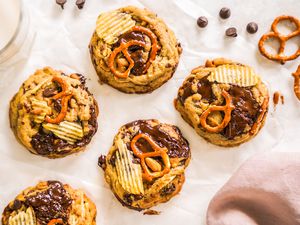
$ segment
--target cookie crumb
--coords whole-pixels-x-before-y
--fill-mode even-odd
[[[143,215],[160,215],[161,212],[156,210],[152,210],[150,209],[145,211],[144,210]]]

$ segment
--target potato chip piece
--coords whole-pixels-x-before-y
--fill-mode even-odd
[[[53,134],[62,139],[65,140],[71,144],[74,144],[77,140],[81,140],[83,137],[83,131],[82,127],[79,123],[64,121],[58,124],[46,123],[43,124],[43,128],[44,128],[47,130],[52,132]]]
[[[19,211],[16,215],[12,216],[10,216],[8,221],[8,225],[35,225],[37,224],[35,215],[33,210],[30,206],[26,211]]]
[[[106,43],[111,44],[117,42],[118,38],[120,35],[125,33],[131,29],[136,23],[131,17],[131,15],[125,13],[115,12],[109,12],[99,15],[99,16],[96,23],[96,31],[98,36],[103,39]]]
[[[256,85],[259,81],[260,80],[259,76],[256,75],[252,68],[248,67],[249,66],[244,66],[232,64],[225,64],[227,65],[222,65],[212,69],[211,71],[211,75],[208,76],[208,80],[212,82],[217,81],[215,82],[221,83],[232,84],[237,85],[243,87],[247,87]]]
[[[44,120],[46,115],[51,113],[51,107],[49,107],[46,101],[36,100],[38,99],[33,98],[32,101],[32,110],[34,121],[34,122],[38,123],[42,123]]]
[[[122,140],[117,140],[116,142],[118,149],[116,152],[116,168],[118,176],[118,179],[123,188],[128,192],[134,194],[142,194],[144,193],[144,189],[142,179],[142,170],[140,164],[135,164],[132,162],[133,158],[132,154],[130,154],[130,152],[127,148],[127,147]]]

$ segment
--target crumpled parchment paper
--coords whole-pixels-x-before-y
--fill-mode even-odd
[[[23,189],[36,183],[40,180],[56,179],[69,183],[76,188],[82,188],[96,204],[98,209],[97,224],[116,225],[142,224],[147,225],[175,225],[179,224],[204,225],[207,206],[211,198],[241,164],[252,155],[263,152],[282,151],[300,151],[299,127],[300,119],[300,105],[293,92],[293,79],[291,75],[300,62],[300,58],[282,65],[265,59],[258,53],[257,43],[261,35],[268,31],[274,18],[282,14],[299,15],[300,2],[293,0],[257,0],[253,1],[231,0],[224,1],[212,0],[208,1],[186,0],[87,0],[85,7],[82,11],[78,10],[74,1],[68,0],[64,11],[52,0],[23,0],[30,12],[32,27],[37,33],[30,54],[15,64],[0,71],[0,182],[0,212]],[[279,105],[275,112],[271,102],[266,124],[257,137],[242,146],[230,149],[217,147],[206,142],[183,120],[173,106],[173,101],[183,80],[193,68],[204,63],[206,59],[211,59],[216,57],[226,57],[252,66],[268,85],[271,97],[277,89],[285,96],[285,105]],[[100,105],[99,129],[85,152],[60,159],[52,160],[30,154],[18,143],[9,127],[8,114],[9,102],[24,80],[37,69],[46,66],[50,66],[68,73],[77,72],[87,76],[89,89],[94,95]],[[148,216],[123,207],[115,198],[104,181],[103,172],[96,166],[99,154],[106,154],[119,127],[133,120],[155,118],[161,121],[177,125],[189,141],[192,152],[192,159],[186,171],[186,181],[181,193],[170,201],[154,208],[163,212],[158,216]],[[131,4],[148,8],[156,12],[172,28],[183,47],[183,52],[179,66],[173,78],[160,88],[152,93],[143,95],[130,95],[121,93],[106,85],[99,85],[96,74],[91,63],[87,46],[95,26],[96,19],[99,13]],[[219,19],[218,12],[223,5],[232,9],[232,16],[226,20]],[[245,26],[252,21],[258,22],[259,31],[253,35],[246,34]],[[225,29],[231,26],[237,27],[239,36],[235,38],[224,38]],[[207,16],[209,23],[205,29],[197,28],[196,21],[199,15]]]

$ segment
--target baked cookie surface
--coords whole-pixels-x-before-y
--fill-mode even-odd
[[[99,165],[105,170],[105,178],[116,198],[126,207],[137,210],[144,210],[163,202],[167,201],[180,192],[185,179],[184,172],[191,158],[189,145],[182,135],[179,129],[175,126],[161,123],[156,120],[137,120],[121,127],[114,139],[114,143],[106,157],[102,156],[99,159]]]
[[[58,181],[45,181],[37,184],[36,186],[27,188],[23,191],[12,201],[8,205],[4,210],[2,217],[2,225],[54,225],[58,224],[81,225],[92,225],[96,224],[96,209],[95,205],[85,194],[82,190],[77,190],[73,189],[67,184],[63,184]]]
[[[184,120],[190,124],[195,129],[197,133],[208,141],[214,144],[227,147],[240,145],[255,136],[264,124],[268,109],[269,96],[267,88],[260,78],[251,67],[228,60],[220,58],[212,61],[208,60],[205,65],[194,69],[191,73],[185,80],[179,90],[177,98],[174,101],[175,108],[179,111]]]
[[[85,78],[79,74],[72,74],[68,76],[61,72],[47,67],[37,71],[24,82],[18,92],[11,101],[9,114],[11,127],[19,141],[32,153],[52,158],[64,157],[69,154],[81,151],[91,140],[97,129],[97,123],[98,107],[96,102],[92,95],[85,86]]]
[[[126,93],[145,93],[153,91],[165,83],[171,78],[177,67],[182,50],[173,32],[167,27],[165,23],[152,12],[146,9],[142,9],[130,6],[100,14],[97,20],[97,27],[91,39],[89,47],[92,61],[101,82],[106,83],[119,90]]]

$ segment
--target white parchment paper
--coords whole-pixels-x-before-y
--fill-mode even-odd
[[[299,16],[300,0],[254,0],[250,1],[238,0],[139,0],[88,0],[83,10],[79,11],[75,5],[75,0],[69,0],[63,11],[51,0],[24,0],[30,11],[32,28],[37,32],[30,55],[24,58],[16,64],[0,71],[0,203],[0,211],[22,190],[28,186],[34,185],[41,180],[57,179],[69,183],[76,188],[82,188],[96,204],[98,209],[97,224],[116,225],[130,225],[134,224],[145,225],[177,225],[181,224],[204,225],[207,206],[213,196],[243,161],[256,153],[278,151],[300,151],[299,127],[300,117],[300,104],[292,92],[293,82],[292,74],[300,62],[300,58],[282,65],[267,60],[258,53],[257,43],[261,35],[269,30],[270,25],[275,17],[282,14]],[[270,96],[278,90],[285,96],[285,105],[278,105],[275,112],[271,103],[266,124],[257,137],[242,146],[230,149],[217,147],[206,142],[196,134],[190,126],[185,123],[173,106],[173,101],[183,80],[193,68],[204,63],[206,59],[211,59],[217,57],[226,57],[252,66],[269,86]],[[60,159],[52,160],[30,154],[18,143],[9,127],[8,116],[8,103],[24,80],[37,69],[45,66],[50,66],[68,73],[77,72],[87,76],[89,89],[94,95],[100,105],[99,129],[85,152]],[[157,216],[146,216],[123,207],[115,198],[104,181],[102,171],[96,166],[99,154],[106,154],[119,127],[133,120],[151,118],[177,125],[189,141],[192,152],[192,160],[186,171],[186,181],[181,193],[170,201],[154,208],[163,212]],[[179,66],[173,78],[153,93],[144,95],[130,95],[121,93],[106,85],[99,85],[96,74],[91,63],[87,46],[95,26],[95,22],[99,13],[130,4],[148,8],[156,12],[172,29],[182,44],[183,52]],[[222,6],[229,6],[233,15],[227,20],[219,20],[218,13]],[[247,34],[245,30],[247,23],[255,20],[259,25],[259,31],[253,35]],[[237,27],[239,36],[235,38],[224,38],[225,29],[231,26]],[[201,14],[209,19],[208,27],[204,29],[197,28],[196,21]],[[291,48],[300,45],[299,38],[291,43]]]

